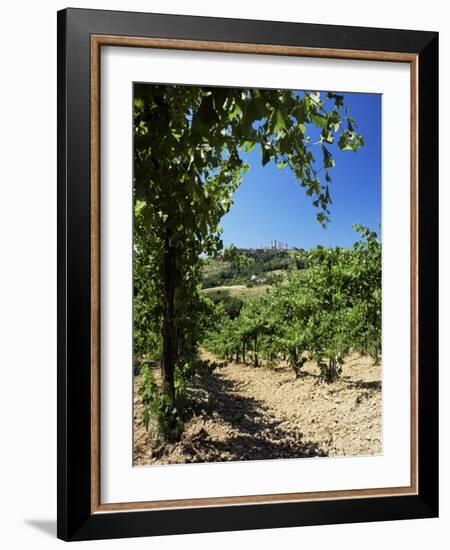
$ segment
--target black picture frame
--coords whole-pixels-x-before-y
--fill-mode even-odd
[[[58,12],[58,431],[58,537],[65,540],[79,540],[266,528],[438,517],[438,145],[438,33],[429,32],[290,23],[78,9],[67,9]],[[91,262],[90,127],[91,35],[105,35],[272,45],[373,52],[398,52],[417,55],[418,100],[417,105],[418,145],[417,155],[418,225],[418,381],[418,494],[370,498],[351,498],[290,502],[92,513],[91,429]]]

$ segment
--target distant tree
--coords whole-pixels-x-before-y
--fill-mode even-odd
[[[223,296],[219,296],[210,298],[214,304],[221,304],[223,308],[226,315],[232,320],[239,316],[243,305],[243,301],[236,297],[227,295]]]

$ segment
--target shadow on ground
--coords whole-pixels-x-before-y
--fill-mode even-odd
[[[209,395],[214,416],[219,422],[225,435],[221,437],[208,433],[207,429],[201,428],[196,434],[183,438],[177,445],[187,462],[208,462],[250,460],[284,458],[298,458],[318,456],[327,456],[316,443],[303,440],[302,435],[296,427],[291,425],[287,426],[285,420],[271,417],[264,408],[264,403],[252,397],[239,395],[239,383],[222,377],[219,369],[214,373],[197,381],[196,395]],[[159,459],[169,450],[164,444],[153,451],[153,457]]]
[[[349,386],[356,389],[374,391],[381,391],[382,387],[382,381],[370,381],[356,380],[352,380],[347,376],[341,378]]]

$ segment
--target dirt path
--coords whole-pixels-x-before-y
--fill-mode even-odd
[[[307,362],[300,378],[296,380],[291,369],[284,364],[273,369],[233,363],[215,370],[213,374],[197,383],[192,390],[200,400],[212,399],[213,414],[194,417],[187,424],[181,441],[175,444],[158,444],[154,424],[145,430],[141,418],[142,407],[137,391],[140,377],[135,377],[134,446],[134,465],[200,462],[326,456],[372,455],[381,453],[381,367],[373,365],[372,360],[355,354],[346,361],[340,381],[328,385],[319,381],[317,368]],[[212,355],[202,351],[203,358],[214,360]]]

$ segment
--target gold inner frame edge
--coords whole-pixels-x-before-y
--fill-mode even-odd
[[[110,35],[91,35],[90,76],[90,176],[91,196],[90,218],[91,238],[90,242],[91,258],[91,430],[91,513],[118,512],[122,511],[209,507],[323,500],[414,495],[418,494],[418,222],[418,55],[410,53],[337,49],[227,42],[133,37]],[[363,60],[410,63],[410,116],[411,184],[410,188],[411,266],[410,270],[411,288],[411,450],[410,461],[411,485],[404,487],[374,488],[347,490],[205,498],[114,503],[101,503],[100,496],[100,310],[100,194],[101,190],[100,161],[100,50],[102,46],[136,47],[215,52]]]

